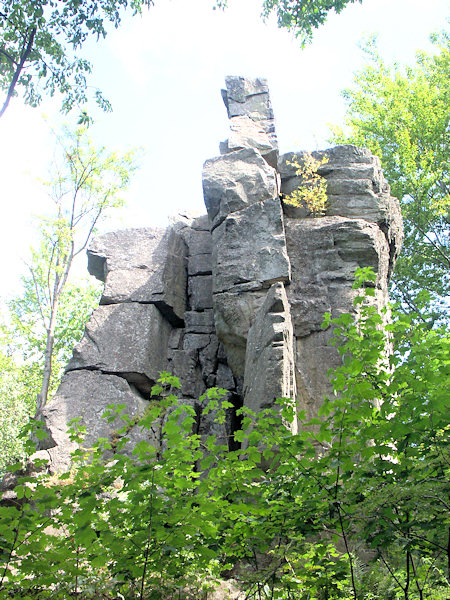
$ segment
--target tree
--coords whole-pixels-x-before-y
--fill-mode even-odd
[[[393,194],[400,199],[405,227],[404,246],[394,273],[392,294],[408,311],[419,311],[423,308],[435,312],[433,320],[446,311],[445,299],[450,290],[450,188],[448,164],[449,142],[449,103],[450,87],[448,75],[450,63],[448,37],[444,34],[432,38],[436,46],[436,54],[418,53],[416,66],[402,70],[398,65],[388,66],[378,54],[374,39],[365,48],[371,63],[356,75],[353,88],[343,91],[348,105],[345,130],[334,128],[333,143],[352,143],[369,148],[379,156],[387,179],[391,185]]]
[[[300,40],[303,46],[312,41],[314,30],[325,22],[330,11],[334,10],[338,15],[349,3],[362,2],[362,0],[264,0],[262,14],[263,18],[267,18],[270,14],[275,13],[277,17],[278,26],[293,31]],[[223,8],[227,5],[227,0],[216,0],[216,5]]]
[[[0,473],[12,457],[23,456],[23,443],[17,439],[20,430],[30,417],[44,407],[48,399],[57,387],[74,345],[81,337],[85,324],[98,300],[99,288],[97,284],[69,280],[74,261],[86,248],[98,224],[109,215],[111,210],[122,205],[121,192],[126,189],[135,166],[133,151],[120,155],[94,146],[82,127],[71,133],[67,128],[57,137],[60,153],[59,162],[54,162],[52,178],[46,185],[53,200],[54,214],[40,219],[39,226],[39,243],[31,250],[31,256],[27,265],[28,273],[21,278],[23,289],[21,294],[9,302],[0,333],[1,337],[0,363],[4,366],[0,377],[1,407],[0,423],[2,458],[0,462]]]
[[[23,299],[16,303],[17,314],[26,322],[27,318],[39,322],[45,331],[44,358],[41,389],[38,398],[37,409],[42,408],[47,402],[52,372],[52,364],[55,348],[55,333],[57,329],[61,298],[65,290],[74,259],[85,250],[97,226],[108,214],[110,209],[123,205],[121,193],[128,185],[131,173],[135,168],[133,153],[129,152],[121,156],[104,148],[96,149],[87,136],[84,129],[80,128],[73,133],[66,129],[63,136],[57,137],[62,153],[62,165],[56,165],[53,179],[47,184],[54,202],[55,211],[52,217],[43,219],[40,226],[40,245],[32,251],[32,258],[28,266],[29,276],[24,278],[25,292]]]
[[[20,435],[24,425],[36,413],[36,398],[42,388],[46,331],[40,318],[39,308],[33,281],[31,277],[25,275],[22,279],[23,289],[21,295],[14,298],[9,302],[5,311],[5,322],[2,327],[0,337],[0,477],[8,464],[25,458],[25,441]],[[60,299],[58,314],[55,330],[55,343],[53,351],[52,370],[49,387],[49,397],[53,394],[57,387],[74,345],[80,340],[86,323],[93,309],[97,305],[100,292],[98,283],[81,280],[68,283]]]
[[[107,36],[107,22],[117,28],[121,21],[121,10],[130,8],[134,14],[141,13],[143,6],[151,7],[153,0],[66,0],[62,3],[58,0],[1,0],[0,5],[0,88],[5,91],[6,97],[0,109],[0,118],[5,112],[11,99],[17,92],[17,88],[22,88],[25,102],[36,107],[41,101],[43,93],[53,96],[56,91],[63,95],[62,110],[67,113],[75,106],[82,106],[88,101],[86,76],[91,72],[92,64],[76,54],[90,37],[98,39]],[[97,103],[105,110],[111,110],[109,103],[98,89],[95,93]]]
[[[312,40],[314,29],[316,29],[326,21],[329,12],[333,10],[338,14],[345,8],[347,4],[363,0],[264,0],[263,11],[263,16],[267,17],[274,11],[277,17],[279,27],[286,28],[295,32],[296,36],[300,39],[303,45]]]

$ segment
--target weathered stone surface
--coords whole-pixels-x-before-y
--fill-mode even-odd
[[[128,302],[155,303],[174,325],[181,325],[186,306],[186,295],[187,279],[186,264],[187,248],[182,238],[173,228],[165,229],[144,228],[119,231],[105,234],[94,239],[88,251],[88,266],[89,272],[105,283],[101,304]]]
[[[254,411],[259,412],[265,408],[274,408],[276,398],[291,398],[295,403],[296,389],[294,371],[294,336],[288,301],[283,283],[278,283],[271,286],[250,328],[247,341],[244,384],[244,405]]]
[[[204,348],[209,344],[210,340],[210,335],[203,333],[189,333],[184,335],[183,348],[185,351],[198,350]]]
[[[175,350],[171,361],[169,367],[171,373],[180,379],[181,387],[181,393],[185,396],[192,398],[198,398],[205,390],[205,385],[203,381],[201,370],[198,360],[198,356],[196,351]]]
[[[241,103],[245,103],[248,97],[260,94],[269,94],[269,88],[266,78],[255,78],[253,79],[240,76],[227,76],[225,79],[227,97],[233,101]]]
[[[123,421],[117,419],[109,424],[102,416],[110,404],[125,404],[124,413],[131,417],[138,417],[142,415],[148,404],[123,378],[94,371],[81,370],[66,373],[55,396],[49,405],[43,411],[43,416],[51,433],[51,447],[47,449],[50,460],[51,472],[57,472],[67,469],[70,464],[70,454],[78,446],[69,439],[67,432],[68,422],[72,419],[80,417],[82,425],[86,426],[86,435],[84,443],[89,448],[98,437],[110,438],[112,433],[123,426]],[[140,439],[148,439],[148,434],[144,434]]]
[[[191,225],[190,224],[191,229],[201,231],[210,231],[210,223],[209,218],[207,214],[205,214],[200,216],[193,219]]]
[[[248,84],[249,80],[243,81],[243,78],[232,78],[226,78],[227,93],[224,98],[229,118],[246,115],[255,120],[273,119],[273,113],[265,81],[262,86],[257,84],[256,80],[253,80],[252,84]]]
[[[352,311],[352,300],[355,293],[352,289],[356,267],[372,267],[378,274],[377,285],[386,291],[389,262],[389,250],[384,234],[375,224],[362,220],[355,220],[342,217],[324,217],[313,219],[286,219],[285,223],[287,246],[292,268],[292,283],[287,290],[296,336],[301,337],[320,330],[324,313],[330,311],[334,314]]]
[[[276,139],[268,133],[263,121],[258,120],[254,120],[248,116],[237,116],[230,119],[230,134],[228,139],[219,145],[220,153],[224,154],[245,148],[254,148],[258,150],[270,166],[276,168],[279,154]]]
[[[322,151],[311,152],[313,157],[320,159],[325,156],[329,161],[319,168],[319,172],[325,176],[326,173],[332,171],[336,168],[348,168],[351,164],[352,168],[356,165],[368,168],[373,165],[374,157],[370,150],[352,145],[339,145]],[[296,152],[289,152],[280,156],[278,163],[278,170],[282,179],[287,179],[295,176],[296,167],[292,164],[293,158],[297,157],[301,158],[305,154],[305,150]]]
[[[235,383],[233,374],[230,368],[226,365],[222,363],[219,363],[217,369],[216,381],[215,385],[220,388],[225,389],[230,391],[235,389]]]
[[[212,249],[212,240],[210,230],[196,230],[191,227],[185,227],[181,233],[188,247],[188,276],[203,275],[211,275],[212,271],[211,257]]]
[[[182,345],[183,336],[184,330],[182,329],[173,329],[170,335],[168,344],[169,348],[174,349],[180,349]]]
[[[213,334],[209,336],[209,341],[203,348],[199,349],[199,361],[202,368],[202,373],[205,381],[211,375],[215,374],[218,364],[218,352],[219,342],[217,336]]]
[[[205,203],[211,223],[212,230],[223,221],[228,214],[242,209],[251,204],[278,197],[278,184],[275,170],[269,166],[257,150],[250,148],[237,151],[205,161],[203,172],[203,187]]]
[[[212,252],[212,239],[211,234],[209,230],[194,230],[190,228],[186,228],[183,236],[185,240],[188,247],[189,256],[203,255],[205,254],[210,255]]]
[[[188,276],[205,275],[212,275],[212,261],[211,254],[197,254],[188,258]]]
[[[390,188],[384,177],[378,157],[371,154],[370,150],[350,145],[344,145],[322,151],[312,153],[315,158],[320,159],[327,158],[327,162],[317,170],[327,181],[328,204],[326,214],[332,216],[339,216],[365,220],[378,224],[384,232],[390,248],[390,262],[389,273],[391,273],[396,259],[400,251],[403,237],[403,224],[398,200],[390,195]],[[278,165],[282,180],[282,193],[289,196],[301,183],[301,178],[295,175],[295,167],[291,164],[295,156],[300,160],[304,152],[294,153],[290,152],[280,157]],[[285,211],[288,216],[299,218],[311,215],[307,209],[286,207]]]
[[[216,332],[219,339],[223,344],[228,363],[232,370],[235,377],[242,380],[244,375],[245,365],[245,354],[247,335],[256,313],[264,301],[266,291],[260,289],[260,291],[243,293],[239,292],[227,292],[214,294],[214,312],[215,316]]]
[[[214,333],[214,315],[212,310],[206,310],[202,312],[191,311],[185,312],[185,329],[186,333]]]
[[[281,207],[278,199],[271,199],[253,204],[244,210],[239,211],[228,216],[213,232],[214,249],[213,254],[213,289],[214,293],[230,290],[233,286],[247,284],[253,289],[268,287],[275,281],[288,281],[290,277],[290,267],[287,253]]]
[[[167,351],[172,327],[153,304],[125,303],[102,306],[95,310],[86,327],[85,333],[81,341],[76,347],[67,368],[69,371],[77,369],[95,369],[109,373],[123,374],[141,389],[148,390],[158,378],[161,371],[167,370]]]
[[[329,344],[332,334],[332,329],[324,331],[316,331],[312,335],[296,338],[296,356],[295,369],[297,400],[297,409],[306,411],[306,419],[316,417],[325,396],[331,397],[333,392],[328,373],[328,369],[334,369],[341,365],[341,357],[335,348]]]
[[[190,277],[188,282],[189,304],[191,310],[198,311],[209,309],[212,309],[212,276],[208,275],[209,276],[200,276]]]
[[[219,146],[222,154],[232,152],[241,148],[256,148],[270,165],[276,168],[278,157],[278,144],[276,136],[274,119],[267,82],[265,79],[249,79],[241,77],[226,77],[226,90],[222,90],[222,95],[230,120],[230,138]]]
[[[227,145],[229,151],[239,150],[245,148],[257,148],[263,156],[274,150],[272,143],[261,122],[256,121],[247,116],[238,116],[230,119],[230,134]]]

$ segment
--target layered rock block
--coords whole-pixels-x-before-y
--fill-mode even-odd
[[[211,417],[201,418],[201,396],[208,387],[226,388],[236,409],[243,405],[256,411],[273,406],[278,397],[290,397],[297,409],[315,415],[330,387],[326,372],[340,363],[338,351],[328,344],[333,331],[320,328],[326,311],[335,316],[353,310],[353,279],[357,267],[372,267],[377,274],[375,302],[380,309],[388,300],[388,282],[402,243],[402,223],[398,201],[391,196],[378,159],[367,150],[345,145],[313,153],[318,159],[327,158],[318,171],[327,181],[328,207],[325,216],[314,218],[305,207],[294,208],[283,205],[283,197],[303,184],[292,163],[295,156],[301,160],[302,152],[279,155],[267,81],[227,76],[223,97],[230,120],[230,139],[220,144],[220,155],[204,162],[203,185],[207,214],[196,218],[181,214],[165,229],[146,228],[109,233],[94,240],[88,251],[90,272],[105,283],[103,295],[69,364],[59,390],[43,413],[51,436],[47,446],[54,471],[67,466],[71,447],[64,430],[68,420],[79,415],[88,425],[88,441],[111,434],[111,428],[100,416],[109,402],[123,402],[129,414],[138,417],[148,405],[149,392],[161,371],[168,371],[181,378],[181,401],[194,406],[198,415],[196,431],[205,436],[212,434],[233,446],[232,432],[237,422],[231,409],[228,420],[220,431]],[[147,434],[135,428],[129,432],[134,443]],[[300,425],[294,420],[293,431]]]

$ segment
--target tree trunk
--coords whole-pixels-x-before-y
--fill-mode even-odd
[[[54,343],[54,334],[58,305],[58,298],[56,298],[52,306],[52,308],[49,325],[47,332],[47,336],[46,347],[44,357],[44,366],[41,390],[37,400],[37,413],[44,408],[47,402],[52,370],[52,363]]]

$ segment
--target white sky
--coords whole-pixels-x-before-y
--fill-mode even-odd
[[[88,45],[85,52],[95,67],[91,82],[100,87],[113,105],[114,113],[95,112],[96,122],[90,133],[98,143],[117,150],[143,146],[145,150],[141,167],[127,195],[127,207],[103,229],[165,225],[169,215],[182,210],[204,210],[201,186],[201,171],[204,160],[218,154],[218,143],[227,137],[228,124],[220,93],[226,75],[262,76],[269,80],[281,151],[327,147],[328,124],[342,122],[345,108],[339,92],[351,84],[354,72],[363,66],[363,54],[357,45],[367,34],[378,33],[380,53],[388,60],[411,64],[416,50],[429,48],[428,35],[445,27],[448,15],[448,0],[368,0],[349,6],[339,15],[331,15],[326,25],[317,32],[312,45],[303,50],[292,35],[276,28],[275,21],[264,25],[259,17],[261,0],[229,0],[229,9],[224,12],[211,10],[213,0],[156,0],[157,5],[141,18],[130,19],[100,43]],[[19,278],[33,235],[33,215],[45,213],[48,201],[37,178],[45,178],[53,153],[53,144],[48,123],[41,116],[46,112],[53,127],[71,119],[58,114],[59,102],[46,100],[39,109],[24,107],[20,99],[14,99],[0,122],[0,246],[1,276],[0,299],[17,292]]]

